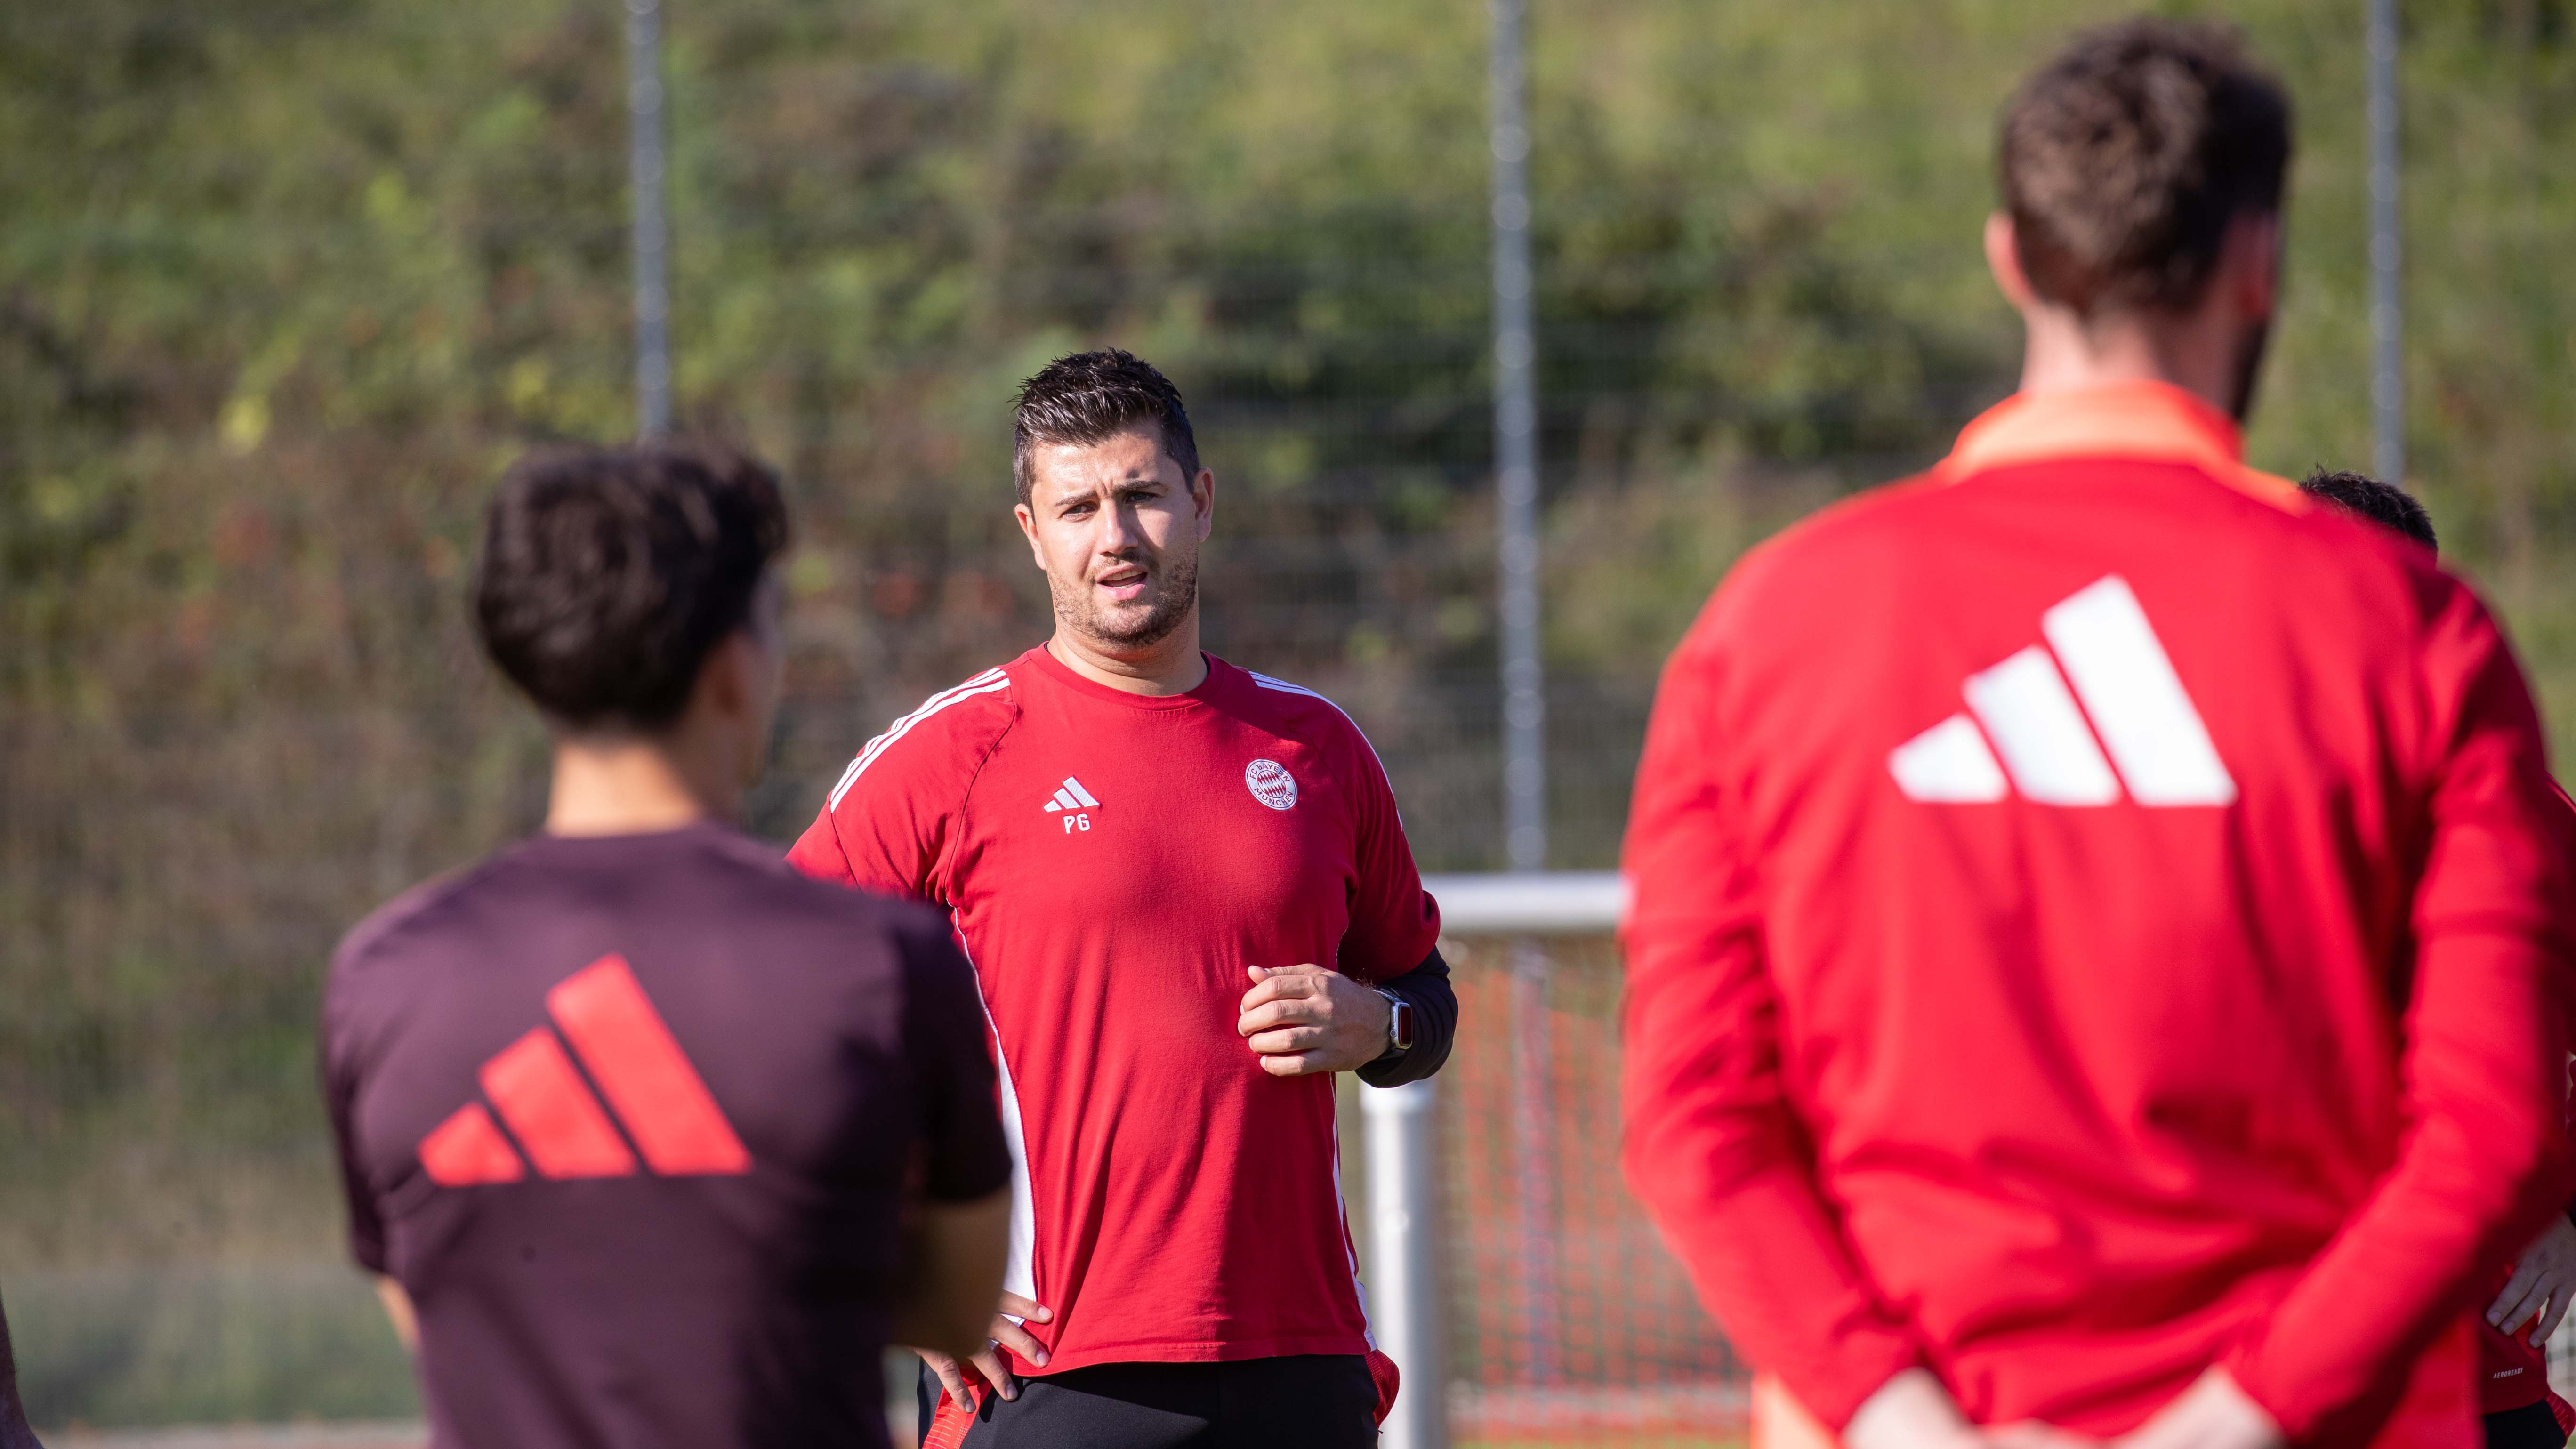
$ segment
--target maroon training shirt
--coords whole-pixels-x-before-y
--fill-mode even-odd
[[[710,823],[664,833],[610,838],[536,838],[404,897],[352,932],[335,959],[324,995],[322,1057],[360,1263],[400,1281],[420,1311],[422,1388],[440,1445],[884,1445],[880,1366],[901,1273],[897,1218],[907,1187],[942,1202],[981,1199],[1010,1178],[973,976],[937,913],[804,879],[762,844]]]

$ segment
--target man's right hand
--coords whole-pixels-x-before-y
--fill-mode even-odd
[[[1005,1346],[1041,1368],[1049,1361],[1045,1349],[1026,1331],[1019,1320],[1052,1322],[1051,1309],[1005,1290],[1000,1297],[1000,1310],[990,1326],[988,1347],[968,1361],[1004,1400],[1016,1400],[1019,1384],[1004,1366],[999,1350]],[[915,1349],[955,1402],[970,1407],[974,1405],[960,1361],[948,1355],[921,1349]]]
[[[1900,1371],[1863,1401],[1846,1425],[1841,1438],[1846,1449],[1988,1449],[1988,1441],[1963,1416],[1946,1387],[1926,1369],[1916,1367]]]
[[[2112,1442],[2116,1449],[2286,1449],[2287,1440],[2270,1414],[2238,1385],[2225,1368],[2212,1367],[2175,1399],[2163,1407],[2138,1428]]]
[[[1898,1374],[1861,1405],[1842,1435],[1846,1449],[2285,1449],[2286,1442],[2276,1422],[2221,1368],[2213,1367],[2135,1430],[2108,1443],[2032,1420],[1979,1430],[1966,1421],[1947,1392],[1930,1373],[1917,1367]]]

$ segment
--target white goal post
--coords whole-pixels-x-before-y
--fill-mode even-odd
[[[1465,936],[1605,935],[1615,930],[1628,902],[1627,882],[1616,872],[1545,872],[1425,875],[1424,886],[1441,907],[1443,934]]]
[[[1368,1176],[1370,1314],[1379,1348],[1398,1363],[1403,1389],[1382,1434],[1385,1449],[1448,1449],[1445,1322],[1439,1271],[1437,1077],[1388,1090],[1361,1090]],[[1443,935],[1492,937],[1607,934],[1615,930],[1627,904],[1627,884],[1616,872],[1526,872],[1425,876],[1423,885],[1441,907]]]

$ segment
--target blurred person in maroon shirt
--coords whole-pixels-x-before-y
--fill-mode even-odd
[[[1011,1195],[993,1073],[971,971],[935,912],[810,881],[732,824],[764,757],[781,681],[775,565],[789,528],[776,479],[755,462],[709,445],[659,443],[624,450],[548,449],[510,471],[491,504],[475,593],[481,638],[502,670],[543,712],[554,736],[554,779],[543,833],[398,899],[351,933],[332,964],[323,1007],[323,1077],[344,1171],[354,1256],[373,1273],[419,1368],[434,1444],[596,1446],[832,1445],[885,1449],[882,1351],[895,1339],[964,1354],[980,1348],[1000,1290]]]

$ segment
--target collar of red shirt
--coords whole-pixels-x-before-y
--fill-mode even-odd
[[[1969,423],[1936,473],[1952,482],[1995,468],[2062,459],[2109,458],[2166,461],[2190,465],[2263,501],[2292,512],[2305,512],[2308,500],[2295,484],[2244,465],[2242,433],[2230,418],[2196,394],[2168,383],[2140,380],[2066,392],[2012,395]]]

